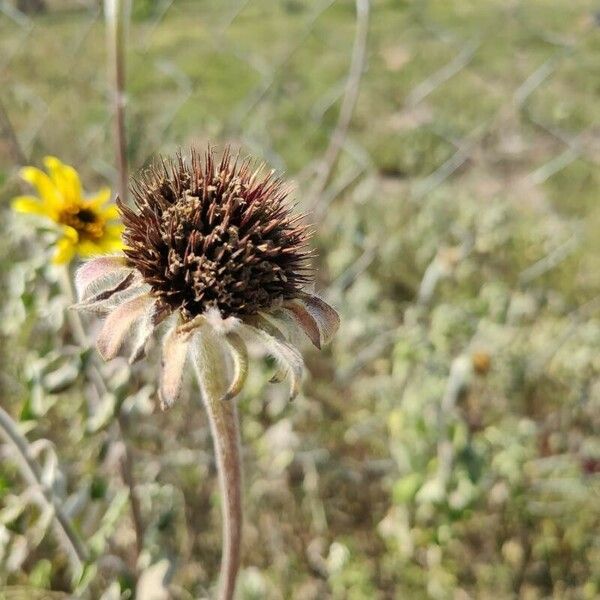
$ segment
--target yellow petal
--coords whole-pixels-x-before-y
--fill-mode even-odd
[[[56,244],[55,252],[53,258],[53,264],[63,264],[67,263],[71,261],[75,253],[75,245],[69,237],[60,238]]]
[[[62,205],[62,199],[54,183],[46,173],[34,167],[29,166],[21,169],[20,174],[21,178],[36,188],[41,199],[54,211]]]
[[[121,223],[115,223],[113,224],[109,224],[105,226],[105,236],[113,238],[120,238],[124,230],[124,225]]]
[[[44,163],[53,182],[60,193],[66,202],[76,204],[80,202],[82,197],[82,190],[80,178],[76,170],[72,167],[61,162],[58,158],[51,156],[44,157]]]
[[[66,225],[64,225],[62,229],[63,229],[63,236],[68,239],[74,244],[76,244],[77,243],[79,239],[79,235],[76,229],[70,226]]]
[[[122,250],[124,246],[122,241],[120,237],[114,238],[107,238],[102,240],[99,245],[101,249],[102,253],[106,253],[115,252]]]
[[[111,197],[111,191],[109,187],[103,187],[96,193],[90,196],[87,200],[93,208],[99,208],[109,201]]]
[[[101,210],[101,215],[106,221],[110,221],[118,219],[120,215],[118,207],[114,204],[110,204],[105,208]]]
[[[14,210],[21,213],[40,215],[48,217],[52,219],[54,218],[54,213],[48,206],[43,204],[37,197],[24,195],[25,196],[19,196],[14,198],[11,205]]]
[[[97,255],[102,253],[102,250],[100,244],[94,241],[88,240],[83,240],[77,244],[76,250],[79,255],[83,257],[89,257]]]

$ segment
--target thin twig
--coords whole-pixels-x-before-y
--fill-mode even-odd
[[[432,93],[436,89],[466,67],[473,58],[481,43],[479,40],[470,40],[450,62],[415,87],[408,96],[405,104],[410,107],[414,107]]]
[[[334,0],[323,0],[323,2],[317,6],[306,23],[302,33],[293,45],[290,46],[285,54],[277,63],[268,75],[264,77],[262,81],[252,93],[248,94],[241,104],[234,110],[228,128],[236,132],[244,118],[259,104],[276,81],[277,74],[283,70],[299,48],[301,48],[306,39],[311,33],[320,16],[334,3]]]
[[[49,488],[43,485],[41,469],[31,454],[28,442],[24,436],[20,433],[14,421],[4,409],[0,406],[0,433],[12,446],[16,450],[20,465],[20,471],[29,486],[40,493],[40,497],[48,506],[53,513],[55,529],[57,536],[62,542],[69,557],[77,577],[81,574],[84,565],[88,558],[88,552],[69,520],[60,503]]]
[[[314,207],[317,211],[321,195],[327,185],[336,165],[347,135],[358,97],[361,80],[365,65],[369,22],[369,0],[356,0],[356,28],[351,61],[338,121],[324,155],[317,167],[316,177],[309,196]]]
[[[126,104],[125,85],[125,49],[127,24],[130,12],[130,0],[105,0],[105,14],[107,29],[107,42],[109,75],[112,87],[111,94],[114,107],[115,152],[116,162],[119,177],[118,190],[120,198],[125,202],[127,201],[128,177],[127,148],[125,125],[125,108]]]
[[[140,503],[139,498],[136,492],[136,483],[134,475],[134,463],[131,450],[126,442],[127,438],[128,425],[123,413],[120,409],[117,414],[117,421],[124,449],[123,455],[121,459],[121,472],[123,479],[129,490],[129,498],[136,539],[136,556],[139,557],[143,550],[144,544],[144,529]]]
[[[569,257],[579,246],[580,242],[578,232],[574,232],[568,239],[557,247],[553,249],[544,257],[522,271],[519,276],[519,282],[525,285],[530,283],[535,279],[547,273]]]
[[[27,164],[27,159],[19,142],[13,126],[9,118],[8,114],[4,105],[0,98],[0,134],[7,140],[11,156],[13,160],[16,164],[21,166]]]

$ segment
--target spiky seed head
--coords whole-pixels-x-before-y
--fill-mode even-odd
[[[189,320],[216,307],[224,317],[249,315],[297,297],[310,278],[307,226],[301,224],[302,215],[293,215],[287,198],[288,190],[272,173],[264,174],[249,161],[233,160],[227,148],[220,161],[216,160],[213,150],[209,149],[202,160],[198,152],[193,150],[187,163],[180,153],[173,161],[163,162],[145,171],[132,187],[135,209],[130,209],[118,200],[125,227],[123,238],[126,246],[125,253],[130,266],[139,271],[164,310],[180,310],[184,319]]]

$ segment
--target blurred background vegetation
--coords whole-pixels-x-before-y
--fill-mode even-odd
[[[600,6],[589,0],[375,0],[371,3],[327,0],[134,0],[127,47],[127,110],[128,156],[133,172],[157,155],[196,145],[231,143],[264,159],[294,182],[296,199],[316,225],[318,289],[341,313],[343,326],[333,344],[321,354],[306,349],[308,372],[300,398],[287,404],[285,386],[266,384],[269,362],[254,362],[249,383],[240,398],[245,466],[245,540],[240,599],[549,598],[600,598],[600,256],[600,108]],[[80,170],[88,190],[116,181],[106,64],[105,26],[100,5],[82,0],[1,1],[0,6],[0,166],[2,296],[0,405],[19,421],[47,483],[92,551],[87,573],[91,598],[124,599],[136,585],[141,600],[167,580],[167,598],[206,598],[217,578],[220,549],[218,493],[207,424],[195,391],[166,414],[154,413],[155,371],[146,365],[132,369],[118,359],[106,367],[109,390],[95,395],[81,367],[89,357],[74,346],[63,316],[65,303],[42,236],[10,212],[9,201],[20,189],[17,168],[53,153]],[[8,444],[0,462],[0,584],[70,591],[65,555],[49,528],[53,517],[35,507]],[[123,474],[123,429],[127,437],[144,526],[144,548],[138,553]]]

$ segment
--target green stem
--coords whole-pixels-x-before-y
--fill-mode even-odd
[[[219,367],[223,364],[223,357],[218,340],[211,332],[203,331],[198,334],[202,336],[201,343],[201,356],[195,356],[193,361],[199,385],[211,428],[221,493],[223,529],[223,545],[220,578],[219,600],[231,600],[234,595],[237,576],[241,561],[242,513],[242,473],[240,443],[237,409],[235,402],[222,400],[228,388],[225,370]]]

